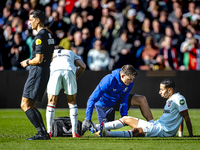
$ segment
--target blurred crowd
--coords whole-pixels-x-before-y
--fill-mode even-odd
[[[37,33],[30,28],[29,21],[29,14],[36,9],[40,9],[46,14],[47,18],[44,26],[52,33],[57,45],[63,46],[66,50],[71,50],[78,54],[87,65],[87,69],[93,71],[112,70],[121,67],[126,64],[132,64],[136,69],[143,70],[200,70],[200,1],[196,0],[145,0],[1,0],[0,3],[0,70],[19,70],[23,69],[20,65],[21,61],[32,57],[32,45],[34,37]]]

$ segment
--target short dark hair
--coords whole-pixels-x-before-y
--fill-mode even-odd
[[[138,74],[135,68],[131,65],[127,64],[128,65],[124,65],[121,69],[120,74],[123,73],[128,76],[132,76],[136,77]]]
[[[32,12],[29,14],[33,16],[33,18],[39,18],[41,23],[44,23],[46,19],[46,18],[45,14],[41,11],[40,10],[36,10]]]
[[[59,45],[57,45],[53,47],[55,48],[53,49],[65,49],[61,46]]]
[[[165,88],[171,88],[175,89],[176,85],[174,81],[171,79],[165,79],[159,83],[165,85]]]

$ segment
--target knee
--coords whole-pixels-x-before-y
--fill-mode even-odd
[[[21,102],[20,106],[23,111],[25,111],[27,108],[27,106],[25,102]]]
[[[147,98],[145,96],[141,96],[140,99],[140,105],[146,104],[147,102]]]
[[[50,100],[48,102],[49,105],[53,105],[56,106],[56,101]]]
[[[134,128],[132,129],[131,130],[134,138],[135,137],[144,137],[145,135],[145,134],[142,129],[143,128]]]

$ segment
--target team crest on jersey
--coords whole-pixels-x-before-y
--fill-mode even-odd
[[[37,39],[35,42],[36,45],[40,45],[42,43],[41,39]]]
[[[122,91],[125,92],[128,90],[128,87],[127,87]]]
[[[180,101],[180,105],[184,105],[185,103],[185,102],[182,98]]]
[[[171,100],[168,104],[168,107],[172,106],[171,105]]]

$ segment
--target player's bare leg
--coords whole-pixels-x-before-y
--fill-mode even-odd
[[[153,121],[153,116],[148,104],[146,97],[142,95],[138,95],[136,94],[132,97],[131,102],[131,106],[139,106],[142,114],[144,118],[148,121],[152,121],[153,123],[154,119]]]
[[[78,108],[76,102],[76,94],[72,95],[67,95],[68,104],[70,109],[70,116],[72,127],[72,137],[76,138],[77,137],[81,137],[77,131],[78,119]]]
[[[48,102],[46,110],[46,116],[47,128],[47,132],[48,132],[50,137],[52,137],[52,128],[53,120],[55,116],[55,108],[57,103],[58,95],[54,95],[48,94]]]

